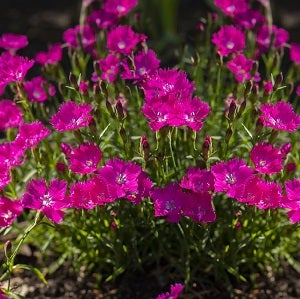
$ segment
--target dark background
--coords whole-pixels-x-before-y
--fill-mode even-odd
[[[27,55],[32,56],[39,50],[45,50],[47,45],[56,42],[62,41],[62,34],[64,30],[77,24],[80,9],[81,1],[77,0],[0,0],[0,34],[10,32],[22,34],[26,34],[30,42],[30,46],[27,50]],[[290,0],[271,0],[274,19],[275,24],[288,30],[290,34],[290,42],[300,42],[300,1]],[[187,32],[191,31],[199,21],[201,16],[205,15],[205,11],[209,7],[207,4],[210,0],[173,0],[168,3],[178,3],[176,26],[176,30]],[[154,14],[155,10],[149,10],[148,15],[143,16],[148,19],[150,26],[154,26],[155,18],[159,19],[159,12]],[[160,3],[154,0],[140,0],[141,5],[148,7]],[[161,20],[164,16],[160,16]]]

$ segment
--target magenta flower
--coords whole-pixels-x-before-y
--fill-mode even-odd
[[[298,129],[300,125],[300,115],[296,114],[293,109],[291,103],[280,101],[274,104],[270,103],[263,104],[259,107],[262,113],[261,118],[264,126],[273,128],[277,130],[287,131],[290,132],[294,131]]]
[[[295,180],[285,182],[285,188],[287,196],[286,195],[286,200],[282,205],[283,208],[287,208],[291,210],[288,213],[289,218],[291,222],[295,223],[300,221],[300,179],[293,179]]]
[[[109,197],[112,201],[119,198],[125,198],[133,202],[138,202],[143,198],[149,196],[149,190],[152,185],[147,179],[145,174],[140,166],[132,162],[127,162],[117,158],[108,161],[105,166],[104,166],[98,170],[97,178],[102,184],[106,185]]]
[[[250,153],[250,157],[253,163],[255,168],[259,173],[266,174],[270,175],[271,174],[277,173],[283,169],[283,159],[285,156],[281,153],[279,148],[276,148],[269,144],[265,142],[266,143],[259,143],[255,145],[252,149]]]
[[[71,153],[67,156],[70,162],[70,169],[75,173],[82,174],[88,174],[93,172],[97,170],[98,166],[99,163],[102,157],[102,153],[98,146],[93,143],[87,143],[87,142],[76,148],[73,148]]]
[[[63,220],[64,213],[62,209],[66,208],[70,205],[66,202],[65,195],[67,188],[67,184],[65,181],[61,181],[57,179],[52,180],[48,187],[44,179],[36,179],[38,180],[33,180],[27,184],[26,188],[26,192],[27,193],[23,194],[22,201],[24,208],[27,208],[40,211],[48,218],[53,222],[58,223]]]
[[[23,207],[20,200],[16,199],[17,200],[12,200],[6,197],[0,197],[0,227],[7,227],[11,225],[15,219],[16,218],[20,215],[23,209]]]
[[[78,25],[73,28],[70,28],[63,32],[63,39],[67,44],[69,47],[73,48],[77,48],[82,45],[85,50],[89,52],[93,52],[96,40],[96,36],[94,30],[88,25],[84,25],[81,29],[81,27],[82,26]],[[79,43],[78,39],[79,37],[80,41]]]
[[[88,126],[93,117],[89,114],[92,110],[92,105],[84,103],[77,104],[73,101],[69,101],[63,103],[60,107],[58,112],[52,116],[50,121],[54,128],[58,131],[62,132],[70,130],[75,130],[79,128]]]
[[[88,210],[92,209],[97,205],[96,186],[95,182],[92,180],[88,180],[84,182],[76,182],[71,186],[70,187],[70,195],[68,196],[68,200],[70,203],[70,207],[72,207],[78,209],[84,209]]]
[[[14,142],[7,142],[0,144],[0,159],[1,163],[7,164],[9,168],[10,167],[18,166],[24,163],[25,159],[24,158],[24,152],[25,154],[24,148],[19,146],[13,141]]]
[[[34,77],[31,81],[28,81],[24,82],[24,87],[26,92],[28,96],[28,101],[33,102],[42,102],[46,101],[49,96],[51,96],[55,95],[56,91],[54,86],[46,81],[43,77],[39,76],[38,77]]]
[[[157,58],[155,52],[150,49],[146,52],[143,50],[138,53],[134,56],[133,63],[127,58],[126,57],[122,63],[123,71],[121,74],[122,79],[129,79],[137,81],[141,81],[148,77],[158,69],[160,62]]]
[[[126,15],[128,12],[138,4],[138,0],[106,0],[104,4],[104,10],[111,13],[115,14],[119,17]]]
[[[11,82],[19,82],[23,81],[29,69],[33,66],[34,62],[34,61],[29,59],[26,57],[24,57],[16,55],[11,55],[11,54],[7,52],[3,52],[0,56],[0,84],[7,84]]]
[[[183,291],[184,287],[183,285],[179,283],[174,283],[176,284],[171,285],[170,290],[170,292],[164,293],[157,296],[156,299],[177,299],[181,292]]]
[[[276,48],[283,48],[288,40],[289,38],[289,33],[285,30],[274,25],[271,28],[267,25],[263,25],[258,31],[257,33],[256,40],[258,44],[258,47],[261,52],[267,51],[268,50],[270,46],[272,46]],[[274,38],[274,41],[272,41],[272,38]]]
[[[240,12],[235,15],[234,18],[235,23],[240,26],[246,29],[252,29],[259,25],[259,24],[263,24],[265,22],[265,18],[261,13],[260,11],[252,9],[247,9],[246,11]]]
[[[262,191],[262,195],[260,200],[255,202],[255,206],[256,206],[260,209],[274,209],[282,207],[284,201],[285,202],[286,201],[285,197],[282,193],[282,189],[280,185],[276,182],[270,182],[264,181],[266,182],[261,182],[260,185]]]
[[[22,112],[20,108],[12,101],[8,99],[2,99],[0,102],[0,130],[4,130],[8,128],[18,127],[23,120],[22,116]]]
[[[253,65],[255,61],[251,59],[247,59],[245,55],[243,54],[238,54],[231,60],[226,63],[227,67],[234,75],[236,79],[239,83],[242,83],[252,78],[252,74],[251,73]],[[258,81],[260,80],[260,76],[258,72],[254,75],[253,79],[254,81]]]
[[[273,89],[273,85],[271,81],[266,81],[266,83],[265,81],[263,85],[264,89],[264,92],[268,95],[270,95]]]
[[[185,194],[186,198],[184,204],[182,212],[183,216],[186,216],[192,219],[195,223],[202,222],[214,222],[216,219],[216,214],[212,205],[212,194],[208,192],[198,192],[196,193],[187,193]]]
[[[26,35],[22,35],[11,33],[5,33],[7,34],[3,34],[0,38],[0,48],[2,48],[9,51],[9,52],[14,53],[18,50],[27,46],[28,44],[28,40]]]
[[[219,54],[219,55],[226,56],[230,54],[237,53],[243,51],[245,47],[245,36],[244,32],[238,29],[231,25],[226,25],[221,28],[218,32],[213,34],[212,42],[217,46],[217,50]]]
[[[103,9],[97,9],[99,10],[94,10],[87,18],[87,22],[93,25],[96,25],[97,28],[106,28],[111,27],[117,24],[118,18],[116,14],[106,11]]]
[[[151,192],[150,196],[154,203],[154,213],[155,217],[167,216],[167,222],[179,222],[180,218],[182,217],[184,204],[186,197],[186,193],[183,192],[179,185],[174,183],[171,183],[163,188],[154,188]]]
[[[42,51],[37,53],[35,57],[35,61],[44,66],[44,65],[48,64],[51,65],[55,64],[60,61],[61,61],[62,57],[62,48],[61,44],[57,43],[50,46],[47,52]]]
[[[51,132],[48,128],[44,126],[42,122],[38,121],[35,121],[31,123],[22,123],[19,127],[19,131],[14,141],[14,142],[18,147],[23,148],[31,148],[35,146],[42,140],[48,136]]]
[[[300,44],[296,43],[291,43],[290,50],[290,58],[295,64],[300,65]]]
[[[226,161],[217,163],[210,168],[215,178],[215,192],[226,192],[227,195],[231,197],[235,197],[236,192],[237,188],[241,185],[245,185],[247,181],[251,179],[253,175],[253,170],[244,162],[246,161],[236,158]]]
[[[119,73],[120,66],[120,62],[119,57],[113,54],[108,54],[105,59],[100,59],[98,62],[99,66],[101,70],[101,79],[106,80],[110,83],[113,83],[116,79]]]
[[[244,12],[248,10],[248,5],[247,1],[243,0],[214,0],[214,4],[222,10],[224,14],[225,14],[232,17],[233,16],[237,15],[236,14]]]
[[[119,26],[113,29],[108,33],[107,38],[107,47],[110,51],[126,55],[131,53],[137,44],[145,40],[145,36],[142,35],[134,32],[131,27],[124,25],[119,25]]]
[[[156,99],[171,94],[178,99],[186,97],[191,97],[191,96],[195,89],[194,83],[189,81],[185,72],[179,70],[173,69],[159,69],[151,75],[147,79],[142,85],[142,89],[144,90],[145,96],[145,100],[149,101],[152,99],[158,100]]]
[[[11,181],[10,170],[9,163],[5,163],[4,161],[0,161],[0,190],[3,190]]]
[[[194,167],[190,168],[188,168],[186,176],[181,179],[180,185],[181,187],[192,191],[196,193],[200,192],[204,192],[213,191],[214,187],[214,178],[213,174],[209,171],[205,169],[201,169]]]

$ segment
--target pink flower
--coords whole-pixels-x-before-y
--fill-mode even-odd
[[[7,227],[11,225],[15,219],[16,218],[20,215],[23,209],[23,207],[20,200],[12,200],[6,197],[0,197],[0,227]]]
[[[84,95],[88,94],[89,82],[87,81],[81,81],[79,85],[79,89],[82,94]]]
[[[191,190],[196,193],[201,192],[213,191],[214,187],[214,178],[213,174],[209,171],[205,169],[201,169],[194,167],[190,168],[188,168],[186,176],[181,179],[180,186],[183,188]]]
[[[26,92],[28,96],[28,101],[33,102],[42,102],[46,101],[49,96],[53,96],[56,92],[55,87],[51,84],[46,81],[43,77],[39,76],[38,77],[34,77],[31,81],[28,81],[24,82],[24,87]]]
[[[155,217],[166,216],[168,222],[179,222],[182,215],[184,204],[186,197],[186,193],[184,193],[178,184],[173,183],[169,183],[168,185],[163,188],[157,188],[157,187],[153,189],[150,195],[154,203],[154,213]]]
[[[171,94],[178,99],[191,96],[195,89],[194,83],[189,81],[185,72],[180,70],[172,69],[159,69],[148,77],[142,85],[142,89],[144,90],[145,96],[145,100],[149,101],[152,99],[158,100],[156,99]]]
[[[99,163],[102,157],[102,153],[98,146],[93,143],[87,143],[87,142],[76,148],[73,148],[71,153],[67,155],[68,158],[70,162],[70,169],[75,173],[82,174],[88,174],[93,172],[97,170],[98,166]]]
[[[0,162],[0,190],[2,190],[11,182],[10,169],[9,165],[8,163]]]
[[[289,38],[289,33],[285,30],[274,25],[270,28],[268,25],[264,25],[258,30],[256,38],[258,45],[259,50],[263,52],[268,50],[268,49],[271,45],[275,47],[276,49],[279,48],[283,48],[288,40]]]
[[[7,142],[0,144],[0,159],[1,163],[7,164],[9,168],[10,167],[18,166],[24,163],[24,152],[25,154],[24,148],[19,146],[13,141],[14,142]]]
[[[18,50],[27,46],[28,44],[28,40],[26,35],[22,35],[11,33],[5,33],[7,34],[3,34],[0,38],[0,48],[2,48],[9,51],[9,52],[14,53]]]
[[[258,24],[262,24],[265,22],[265,18],[261,13],[260,11],[252,9],[248,9],[245,11],[237,13],[234,17],[234,22],[235,20],[236,24],[246,29],[250,29],[255,28]]]
[[[288,213],[289,218],[291,222],[295,223],[300,221],[300,179],[293,179],[295,180],[285,182],[285,188],[287,196],[286,195],[286,200],[281,207],[291,209]]]
[[[29,208],[35,210],[39,210],[48,218],[53,222],[58,223],[63,220],[64,212],[61,210],[68,207],[68,204],[65,199],[65,195],[67,187],[67,183],[64,181],[60,181],[57,179],[52,180],[48,187],[44,179],[36,179],[38,180],[33,180],[27,184],[26,188],[26,192],[27,193],[23,194],[22,201],[24,208]]]
[[[137,5],[138,1],[136,0],[106,0],[104,4],[104,10],[108,12],[113,13],[119,16],[120,17],[125,15],[128,14],[129,11]]]
[[[70,188],[70,195],[68,196],[68,200],[70,203],[70,207],[72,207],[78,209],[84,209],[88,210],[92,209],[97,205],[96,186],[95,182],[92,180],[88,180],[84,182],[75,182]]]
[[[21,148],[31,148],[35,146],[42,140],[48,136],[51,132],[48,128],[44,126],[42,122],[38,121],[35,121],[31,123],[22,123],[19,127],[19,131],[14,141],[17,146]]]
[[[44,66],[44,65],[48,64],[51,65],[55,64],[61,60],[62,58],[62,48],[61,44],[57,43],[50,46],[48,52],[44,52],[42,51],[36,54],[35,59],[35,61]]]
[[[62,132],[70,130],[75,130],[79,128],[88,126],[93,117],[89,114],[92,110],[92,105],[84,103],[77,104],[73,101],[69,101],[63,103],[60,107],[58,112],[52,116],[50,121],[54,128],[58,131]]]
[[[273,89],[273,85],[271,81],[266,81],[263,86],[264,88],[264,92],[268,95],[270,95]]]
[[[118,75],[120,67],[120,63],[119,59],[116,55],[112,54],[108,54],[105,59],[100,59],[98,62],[99,66],[101,70],[101,79],[106,80],[110,83],[113,83],[116,79]]]
[[[231,16],[235,16],[238,13],[244,12],[248,10],[248,5],[247,1],[243,0],[214,0],[214,4],[222,10],[224,14]]]
[[[81,27],[82,26],[78,25],[73,28],[70,28],[63,32],[63,39],[67,44],[69,47],[73,48],[77,48],[81,46],[82,45],[84,50],[88,51],[89,52],[93,52],[96,40],[96,36],[94,30],[88,25],[84,25],[81,29]],[[78,39],[79,37],[80,41],[79,43]]]
[[[217,50],[219,54],[219,55],[226,56],[230,54],[237,53],[243,51],[245,47],[245,36],[244,32],[238,29],[231,25],[226,25],[221,28],[218,32],[213,34],[212,42],[217,46]]]
[[[33,66],[34,62],[34,61],[29,59],[26,57],[24,57],[16,55],[12,55],[7,52],[3,52],[0,56],[0,84],[7,84],[11,82],[19,82],[23,81],[29,69]]]
[[[298,85],[296,89],[296,93],[299,97],[300,95],[300,85],[299,86]]]
[[[282,101],[280,101],[274,104],[272,103],[261,104],[260,108],[262,115],[261,114],[263,125],[265,126],[273,128],[277,130],[281,130],[291,132],[297,130],[300,125],[300,115],[296,114],[293,109],[290,103]]]
[[[97,27],[98,28],[106,28],[111,27],[117,24],[118,19],[117,15],[114,14],[103,9],[98,9],[100,10],[94,10],[87,18],[87,22],[93,25],[94,23]]]
[[[183,216],[185,216],[191,218],[194,222],[198,223],[199,222],[214,222],[216,219],[216,214],[213,208],[212,203],[212,194],[207,192],[200,192],[194,193],[185,193],[185,199],[183,208],[182,212]]]
[[[4,130],[8,128],[18,127],[23,120],[22,116],[22,112],[20,108],[12,101],[7,99],[2,99],[0,102],[0,130]]]
[[[160,62],[157,58],[155,53],[153,50],[149,49],[147,52],[143,50],[136,54],[134,57],[133,63],[127,58],[122,62],[122,66],[124,70],[121,74],[122,79],[132,79],[137,81],[141,81],[148,77],[155,71],[158,69]]]
[[[108,33],[107,38],[107,48],[111,51],[122,54],[130,54],[138,43],[144,40],[145,40],[145,36],[142,35],[134,32],[131,27],[124,25],[119,25],[119,26],[113,29]]]
[[[290,58],[295,64],[300,65],[300,44],[296,43],[291,43],[290,50]]]
[[[252,74],[251,73],[253,65],[255,61],[251,59],[247,59],[245,55],[243,54],[238,54],[231,60],[227,62],[227,66],[230,71],[235,75],[236,80],[240,83],[242,83],[252,78]],[[253,79],[254,81],[258,81],[260,80],[260,76],[258,72],[254,75]]]
[[[254,164],[255,169],[260,173],[266,174],[270,175],[271,174],[277,173],[283,169],[283,161],[284,155],[281,153],[279,148],[276,148],[271,145],[267,143],[257,143],[252,149],[250,153],[250,157],[252,161]]]
[[[183,291],[184,287],[183,285],[179,283],[175,283],[174,285],[171,285],[170,292],[164,293],[157,296],[156,299],[177,299],[180,293]]]
[[[106,186],[109,198],[111,198],[110,202],[119,198],[125,198],[132,202],[136,203],[140,202],[142,198],[147,197],[152,184],[147,178],[145,174],[140,166],[132,162],[127,162],[122,160],[118,158],[113,159],[108,161],[105,166],[104,166],[98,170],[97,178],[100,182]]]
[[[227,195],[231,197],[235,197],[236,192],[237,188],[241,185],[245,185],[248,180],[250,180],[253,175],[253,169],[247,166],[244,160],[241,160],[237,158],[232,159],[225,162],[220,162],[212,166],[211,170],[215,178],[215,192],[226,192]]]

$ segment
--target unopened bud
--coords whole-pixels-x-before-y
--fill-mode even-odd
[[[101,76],[101,70],[99,64],[99,62],[98,61],[94,61],[93,63],[93,67],[95,72],[100,79]]]
[[[232,121],[234,120],[237,108],[236,101],[233,99],[230,104],[228,112],[228,118],[230,122],[234,122]]]
[[[9,260],[10,256],[11,258],[12,250],[12,243],[9,239],[4,245],[4,253],[7,260]]]
[[[150,155],[150,148],[147,138],[145,136],[141,136],[140,142],[141,150],[142,150],[144,159],[147,161]]]
[[[56,170],[59,172],[65,172],[66,168],[66,167],[65,163],[61,162],[57,162],[56,165]]]
[[[295,172],[295,171],[297,167],[296,163],[292,162],[288,162],[290,163],[287,163],[285,169],[288,173],[292,173]]]
[[[202,145],[202,155],[205,161],[208,160],[209,155],[212,150],[212,140],[211,136],[207,136],[204,141]]]
[[[124,127],[121,127],[119,131],[119,133],[122,139],[124,144],[127,143],[127,135],[125,130]]]
[[[274,91],[276,91],[281,85],[283,81],[283,75],[281,71],[276,77],[275,82],[273,88]]]
[[[244,93],[244,98],[248,98],[247,97],[251,91],[253,86],[253,80],[252,82],[251,80],[247,82],[246,87]]]
[[[105,100],[107,101],[104,103],[106,103],[106,107],[109,113],[112,118],[115,118],[115,114],[113,110],[111,102],[109,100]]]
[[[108,99],[108,93],[105,82],[101,80],[99,84],[100,89],[106,99]]]
[[[226,144],[228,144],[231,137],[233,133],[232,129],[233,128],[229,127],[226,132],[225,135],[224,139]]]
[[[71,72],[70,72],[69,76],[69,80],[70,82],[72,87],[77,91],[79,91],[79,86],[76,79],[75,75]]]
[[[262,130],[263,126],[264,126],[263,123],[262,118],[261,116],[257,118],[255,129],[255,134],[258,135],[259,135]]]
[[[241,104],[240,105],[237,115],[237,118],[240,118],[243,113],[245,109],[247,104],[246,100],[243,100]]]
[[[117,115],[118,120],[121,122],[124,120],[124,113],[122,104],[120,100],[118,100],[120,99],[116,100],[116,106],[115,104]]]

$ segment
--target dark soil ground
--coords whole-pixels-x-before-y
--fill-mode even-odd
[[[107,283],[97,283],[93,275],[86,276],[83,268],[75,275],[70,272],[68,265],[64,265],[53,274],[46,277],[47,285],[43,284],[37,276],[28,270],[18,270],[13,276],[11,280],[12,285],[18,293],[29,299],[98,299],[102,298],[109,299],[153,299],[160,293],[168,290],[168,286],[164,285],[153,271],[148,271],[142,275],[138,273],[123,274],[116,281]],[[0,33],[11,32],[27,35],[31,43],[27,56],[33,56],[37,51],[45,50],[47,44],[61,41],[62,32],[67,28],[77,23],[80,1],[60,0],[53,1],[31,0],[0,0]],[[236,283],[232,291],[228,294],[225,287],[213,282],[201,282],[201,276],[192,289],[185,290],[180,298],[191,299],[225,299],[229,298],[240,299],[300,299],[300,274],[287,264],[284,263],[280,273],[275,274],[270,271],[262,275],[258,274],[255,285],[248,283]],[[300,42],[300,2],[292,0],[280,1],[273,1],[274,9],[274,19],[276,23],[290,31],[291,41]],[[32,257],[24,256],[25,262],[32,265]],[[193,11],[193,7],[189,8]]]

